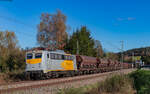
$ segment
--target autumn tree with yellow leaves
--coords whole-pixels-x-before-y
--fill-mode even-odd
[[[22,69],[26,68],[25,67],[25,52],[20,50],[20,48],[18,46],[18,41],[14,32],[6,31],[2,32],[1,30],[0,33],[0,71],[4,72],[7,71],[12,71]]]
[[[58,11],[54,14],[48,13],[43,13],[41,16],[40,20],[41,20],[40,24],[38,24],[38,28],[37,39],[38,44],[42,47],[49,48],[52,50],[59,49],[63,49],[64,45],[65,45],[65,41],[67,37],[66,27],[67,29],[66,22],[66,17],[60,10],[56,10]]]

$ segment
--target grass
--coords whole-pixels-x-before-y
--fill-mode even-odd
[[[19,70],[17,71],[8,72],[2,73],[0,75],[0,80],[4,81],[5,83],[14,82],[25,80],[25,77],[23,72],[25,71]]]
[[[84,94],[88,92],[86,91],[92,90],[92,89],[97,87],[99,85],[97,84],[90,84],[92,85],[87,85],[83,87],[77,88],[71,87],[73,88],[68,88],[60,89],[58,93],[56,94]]]
[[[130,74],[129,74],[132,79],[134,79],[134,86],[137,91],[137,94],[150,94],[150,71],[148,70],[138,70],[134,72]]]
[[[96,84],[87,85],[83,87],[77,88],[71,87],[73,88],[67,88],[59,90],[60,91],[56,94],[135,94],[135,90],[137,94],[150,94],[150,71],[148,70],[138,70],[126,75],[114,75],[110,77],[106,78],[106,80],[102,82],[99,82]],[[15,72],[9,72],[5,74],[3,73],[0,74],[0,78],[4,78],[6,79],[4,80],[8,82],[13,81],[19,81],[24,79],[24,76],[22,71],[17,71]],[[1,82],[2,80],[0,79],[0,80]]]
[[[132,79],[131,79],[126,75],[115,75],[111,77],[106,79],[104,82],[100,82],[98,87],[93,90],[89,91],[88,94],[134,94],[134,91],[132,85],[133,87]]]
[[[69,88],[60,90],[57,94],[134,94],[132,79],[131,79],[126,75],[115,75],[111,77],[106,79],[105,81],[101,82],[100,82],[96,84],[91,85],[79,88]]]
[[[9,72],[7,73],[8,77],[9,80],[18,81],[26,80],[25,79],[24,71],[20,70],[20,71]]]
[[[150,94],[150,70],[138,70],[136,71],[135,71],[127,75],[115,75],[106,79],[105,81],[97,83],[97,84],[87,86],[79,88],[73,88],[63,89],[58,92],[58,94],[136,94],[134,93],[139,94]],[[86,87],[91,87],[89,88]]]

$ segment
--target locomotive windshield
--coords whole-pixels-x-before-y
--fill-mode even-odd
[[[36,53],[35,56],[35,58],[41,58],[42,57],[42,53]]]
[[[33,56],[32,53],[28,53],[30,54],[27,54],[27,59],[32,59]]]

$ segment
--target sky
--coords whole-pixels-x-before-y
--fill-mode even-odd
[[[37,27],[37,26],[40,22],[40,19],[41,13],[56,13],[57,9],[61,10],[67,17],[67,26],[71,27],[71,29],[67,30],[71,36],[73,31],[74,31],[84,25],[89,29],[93,38],[100,41],[102,45],[104,50],[109,51],[115,52],[119,52],[121,47],[121,42],[119,41],[124,41],[124,50],[135,48],[150,46],[150,37],[149,39],[150,33],[150,0],[0,0],[0,31],[10,30],[11,31],[15,32],[21,48],[32,47],[38,46],[36,39]]]

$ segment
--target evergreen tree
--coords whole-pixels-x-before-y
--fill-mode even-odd
[[[69,40],[68,38],[68,42],[66,46],[65,45],[65,50],[70,52],[72,54],[77,54],[77,50],[78,51],[80,55],[92,56],[96,56],[96,52],[94,48],[94,39],[91,37],[90,32],[87,28],[86,26],[82,26],[81,29],[77,29],[76,32],[74,32],[72,36],[71,36]]]

